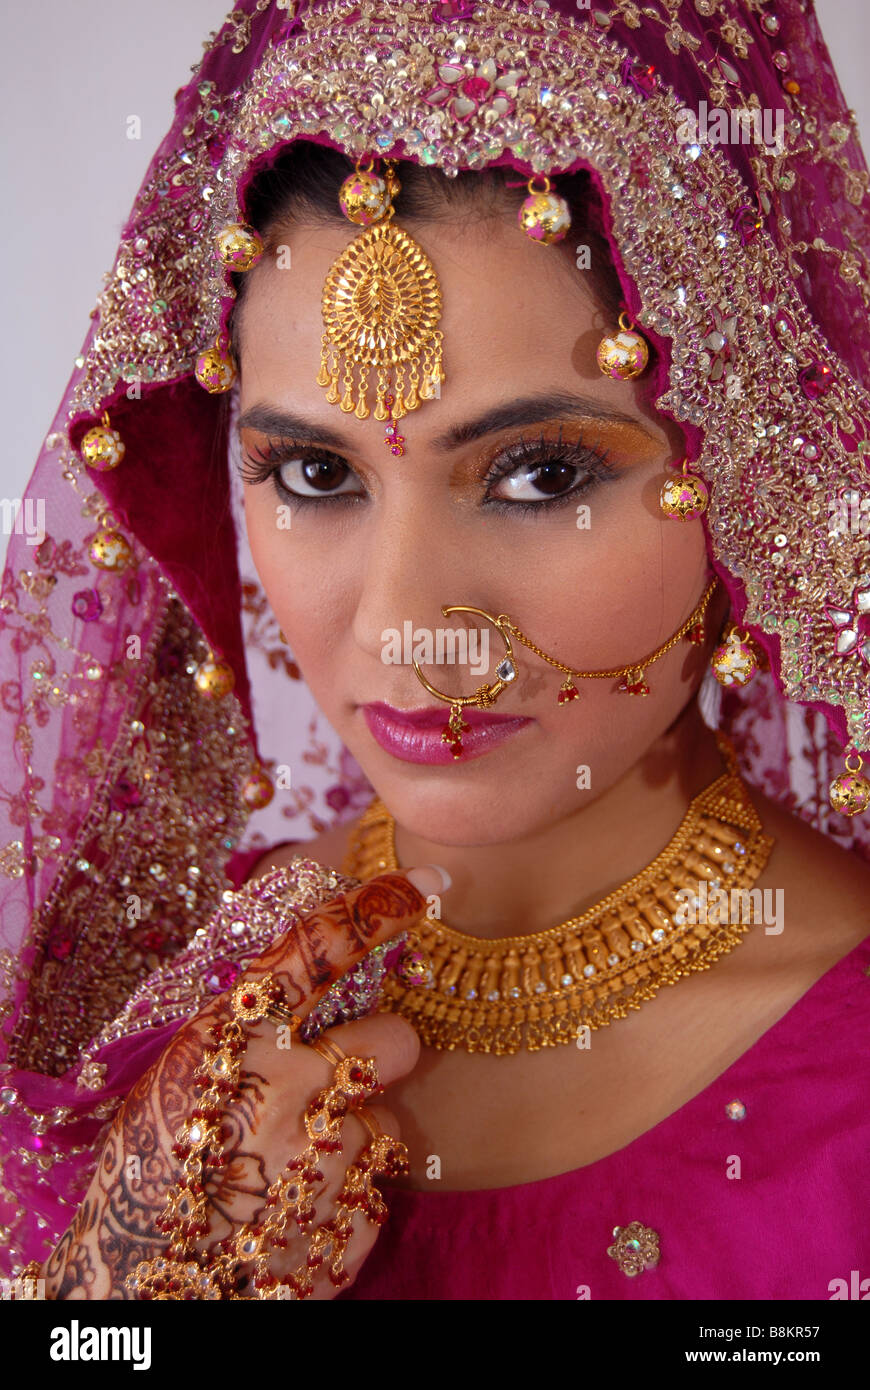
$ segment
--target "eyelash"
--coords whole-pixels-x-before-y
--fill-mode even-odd
[[[565,506],[578,497],[588,492],[597,484],[616,480],[621,474],[610,464],[610,451],[591,447],[579,441],[562,446],[560,428],[558,440],[547,439],[543,434],[536,440],[521,440],[492,465],[482,481],[486,486],[491,486],[525,465],[530,470],[564,462],[586,471],[590,475],[559,496],[539,500],[492,498],[486,505],[503,514],[520,511],[541,513]],[[270,440],[266,449],[258,450],[258,456],[244,452],[240,475],[245,482],[256,485],[273,480],[278,498],[299,507],[357,503],[364,499],[358,494],[325,494],[321,497],[311,497],[291,492],[280,479],[280,467],[291,460],[315,463],[338,463],[350,467],[336,454],[311,446],[298,446],[288,439]]]

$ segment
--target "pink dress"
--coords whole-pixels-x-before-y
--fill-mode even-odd
[[[346,1299],[455,1299],[826,1300],[837,1296],[870,1298],[870,1206],[867,1177],[870,1154],[870,936],[818,980],[775,1025],[706,1089],[626,1147],[588,1166],[543,1180],[498,1189],[467,1191],[390,1192],[390,1220]],[[658,1233],[661,1253],[658,1266],[630,1278],[607,1253],[615,1227],[638,1220]],[[734,1101],[746,1108],[743,1119],[731,1119],[726,1109]]]
[[[546,1179],[502,1188],[464,1191],[386,1189],[391,1216],[352,1288],[338,1296],[343,1299],[388,1300],[634,1300],[829,1300],[837,1297],[870,1299],[870,1067],[870,935],[828,971],[736,1061],[703,1091],[622,1149],[587,1166]],[[614,1228],[637,1221],[657,1232],[661,1248],[658,1266],[628,1277],[608,1254]]]

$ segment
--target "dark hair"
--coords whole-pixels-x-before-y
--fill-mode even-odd
[[[245,195],[245,218],[263,238],[267,253],[280,246],[284,229],[293,222],[339,223],[350,228],[339,207],[337,195],[342,182],[354,170],[354,162],[343,152],[305,140],[293,142],[273,161],[253,176]],[[501,166],[479,170],[461,170],[452,178],[433,166],[422,166],[410,161],[397,161],[396,171],[401,187],[395,201],[397,221],[446,222],[466,216],[470,222],[505,216],[506,210],[515,212],[526,193],[525,185],[509,189],[505,183],[521,179],[517,171]],[[625,301],[604,234],[601,200],[588,172],[578,171],[551,181],[554,188],[568,201],[572,220],[568,237],[554,249],[569,248],[573,264],[576,245],[589,246],[591,286],[615,325]],[[243,300],[246,274],[231,274],[237,297],[228,324],[231,336]]]

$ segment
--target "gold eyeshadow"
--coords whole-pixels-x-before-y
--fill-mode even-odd
[[[496,463],[519,445],[540,445],[542,449],[575,448],[584,447],[628,466],[656,460],[666,447],[663,441],[653,438],[639,421],[636,425],[592,416],[585,418],[571,417],[564,420],[558,419],[512,427],[502,433],[497,433],[485,443],[479,443],[471,455],[460,449],[449,475],[451,481],[480,481]],[[333,455],[357,472],[364,482],[370,463],[351,450],[345,454],[313,442],[268,434],[249,426],[239,430],[240,443],[253,453],[263,454],[272,445],[288,451],[295,448],[302,454],[321,453]],[[413,438],[406,445],[406,452],[396,464],[403,468],[413,467]],[[385,452],[384,461],[393,464],[393,458]],[[376,467],[378,460],[376,454],[372,464]]]
[[[572,418],[564,421],[556,420],[514,428],[478,449],[473,461],[474,477],[484,476],[500,457],[511,452],[512,447],[524,443],[538,443],[548,448],[584,446],[592,452],[599,452],[628,465],[651,461],[660,456],[665,445],[651,436],[641,424],[633,425],[591,417],[584,419]]]

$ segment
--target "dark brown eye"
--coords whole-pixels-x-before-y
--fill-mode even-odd
[[[282,449],[272,455],[274,462],[273,467],[280,489],[301,503],[308,500],[355,497],[361,497],[364,492],[354,471],[339,457],[326,452],[307,452],[303,450]]]
[[[337,489],[348,476],[348,467],[337,459],[309,459],[302,464],[301,473],[302,479],[312,487],[323,492],[328,492]],[[289,465],[285,464],[282,469],[287,468],[289,473]]]
[[[559,459],[548,462],[521,465],[515,467],[514,471],[501,477],[492,496],[522,501],[530,501],[563,495],[575,486],[584,471],[576,464]]]
[[[557,495],[571,487],[575,482],[578,470],[575,465],[555,461],[544,465],[529,474],[529,480],[543,493],[547,495]]]

